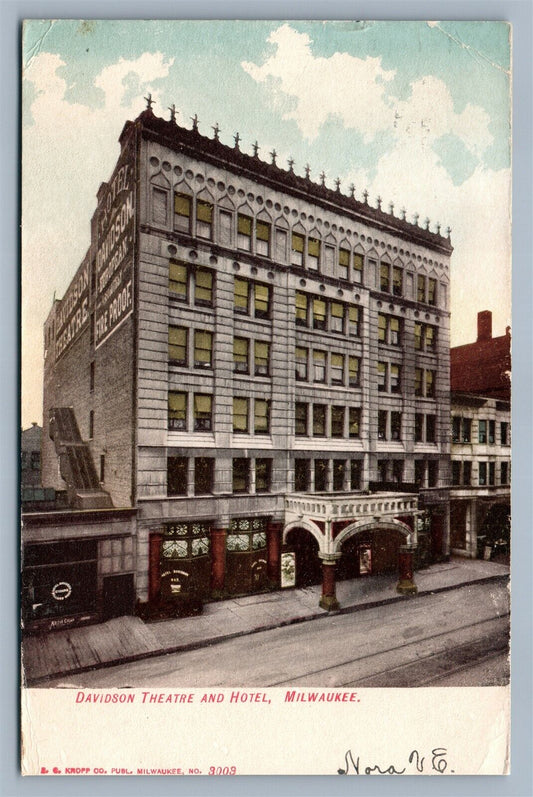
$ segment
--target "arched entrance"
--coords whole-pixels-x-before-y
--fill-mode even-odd
[[[397,573],[398,569],[400,545],[405,541],[405,536],[394,528],[388,529],[377,528],[373,530],[367,530],[354,534],[342,542],[340,548],[341,556],[337,564],[337,580],[348,580],[362,576],[376,575],[390,573]]]
[[[318,542],[312,534],[305,528],[296,526],[288,531],[285,539],[287,548],[295,553],[295,587],[305,587],[321,583],[322,579],[322,566],[318,554],[319,550],[319,546]]]

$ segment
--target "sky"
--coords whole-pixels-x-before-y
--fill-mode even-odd
[[[144,108],[147,92],[153,94],[155,115],[169,119],[169,105],[176,104],[178,125],[192,127],[191,116],[198,115],[200,133],[213,136],[212,126],[219,123],[221,142],[231,145],[238,131],[241,150],[251,153],[256,138],[264,160],[275,147],[280,167],[292,156],[298,175],[309,162],[313,180],[324,170],[329,188],[340,177],[342,192],[353,182],[358,200],[367,189],[372,206],[380,195],[385,209],[393,202],[396,216],[404,206],[409,221],[418,213],[421,227],[429,217],[430,229],[451,227],[451,346],[475,341],[477,311],[492,310],[494,335],[501,335],[511,323],[510,140],[510,31],[503,22],[129,21],[31,20],[23,31],[22,160],[22,428],[42,420],[43,324],[54,298],[62,298],[90,243],[90,224],[100,183],[109,178],[119,154],[118,137],[126,120],[135,118]]]

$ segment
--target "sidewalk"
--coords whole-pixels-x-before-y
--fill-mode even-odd
[[[128,616],[114,619],[104,623],[28,637],[23,640],[23,664],[27,685],[46,686],[46,679],[160,655],[202,647],[238,636],[328,616],[318,605],[322,587],[318,585],[309,588],[266,593],[206,604],[202,615],[145,624],[140,618]],[[419,595],[433,593],[471,584],[501,579],[509,576],[508,566],[492,562],[454,558],[447,563],[438,564],[414,573]],[[389,603],[411,599],[396,593],[396,577],[389,575],[342,581],[337,584],[337,597],[341,606],[340,613],[347,613]]]

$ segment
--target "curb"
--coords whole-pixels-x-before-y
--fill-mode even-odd
[[[165,648],[159,648],[154,650],[110,660],[96,665],[90,665],[52,673],[34,678],[26,678],[25,683],[26,688],[46,684],[49,679],[64,677],[148,659],[182,652],[186,652],[214,645],[240,637],[289,626],[331,616],[345,615],[399,602],[418,597],[440,593],[469,586],[493,582],[508,582],[510,574],[499,574],[462,582],[458,584],[422,590],[415,595],[396,595],[382,599],[349,606],[333,611],[322,610],[309,615],[296,617],[266,624],[245,630]]]

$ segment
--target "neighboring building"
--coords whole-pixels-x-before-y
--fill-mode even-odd
[[[510,537],[510,471],[511,467],[510,386],[510,333],[498,338],[491,338],[492,319],[489,310],[478,314],[478,342],[451,349],[451,382],[454,389],[451,398],[452,428],[452,488],[450,492],[450,543],[452,552],[470,557],[494,555],[499,552],[509,555]],[[478,387],[483,387],[485,393],[477,395]]]
[[[30,428],[21,431],[21,467],[20,476],[21,488],[41,487],[41,446],[42,428],[34,421]]]
[[[99,188],[89,250],[62,301],[55,301],[45,325],[43,480],[45,486],[68,491],[74,506],[86,510],[96,484],[115,507],[136,509],[134,563],[136,597],[150,614],[176,604],[323,581],[323,607],[336,607],[335,580],[400,570],[400,591],[413,592],[412,566],[449,555],[449,264],[452,248],[449,239],[384,211],[342,194],[294,173],[260,159],[240,152],[238,136],[233,148],[199,134],[195,119],[192,131],[155,117],[149,107],[133,122],[127,122],[120,137],[121,154],[110,181]]]

